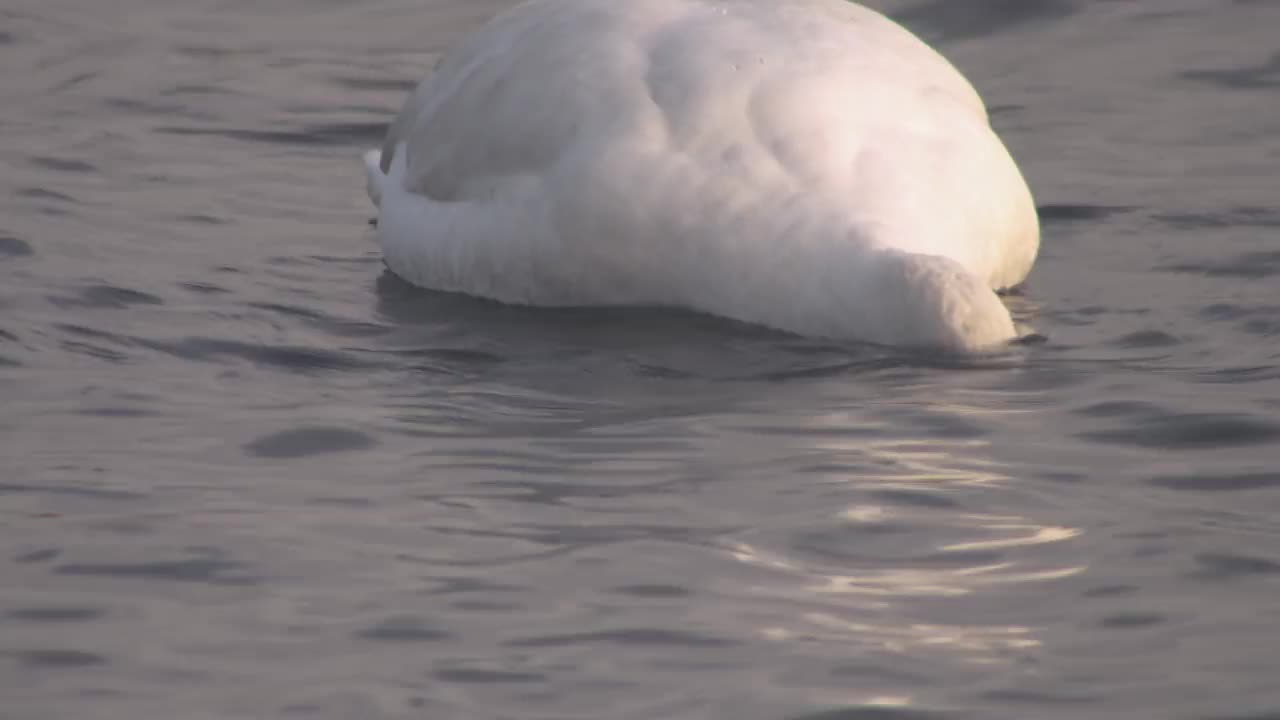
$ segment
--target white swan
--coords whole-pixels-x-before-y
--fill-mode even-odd
[[[994,291],[1023,281],[1037,254],[1040,233],[1032,197],[1015,164],[991,128],[981,99],[961,74],[931,48],[880,14],[843,0],[532,0],[509,10],[452,49],[407,100],[380,151],[366,153],[369,195],[379,207],[378,237],[390,270],[414,284],[514,303],[540,305],[664,305],[684,307],[802,334],[896,345],[979,351],[1015,337],[1011,316]]]

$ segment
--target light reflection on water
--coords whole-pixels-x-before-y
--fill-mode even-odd
[[[952,599],[995,597],[1011,586],[1052,590],[1058,582],[1084,575],[1089,567],[1078,553],[1067,553],[1060,564],[1046,564],[1039,547],[1079,540],[1085,529],[1042,523],[1026,516],[966,511],[936,499],[998,493],[1021,482],[1015,467],[993,458],[989,439],[910,440],[849,437],[808,432],[804,435],[817,448],[857,465],[857,474],[823,473],[825,483],[850,483],[861,493],[888,492],[889,502],[852,503],[820,520],[819,539],[797,542],[795,536],[729,542],[724,549],[738,562],[768,571],[768,582],[751,585],[748,592],[758,603],[783,605],[775,612],[759,611],[762,618],[755,631],[762,639],[785,646],[821,646],[834,656],[919,657],[990,668],[1017,668],[1042,651],[1045,641],[1040,626],[996,620],[986,623],[937,621],[937,609]],[[823,696],[826,702],[861,707],[911,708],[921,706],[916,695],[852,692]],[[982,408],[941,403],[929,410],[931,417],[991,415]],[[857,419],[857,410],[815,416],[818,427],[847,427]],[[823,532],[845,541],[845,548],[821,538]],[[1002,415],[1017,415],[1023,412],[1006,408]]]

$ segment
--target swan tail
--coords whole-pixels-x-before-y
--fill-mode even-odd
[[[882,333],[889,336],[891,344],[905,346],[929,346],[966,352],[990,349],[1015,339],[1017,334],[1010,312],[986,281],[951,259],[934,255],[888,250],[880,255],[881,261],[874,267],[878,306],[893,310],[886,316],[892,320],[883,324]]]

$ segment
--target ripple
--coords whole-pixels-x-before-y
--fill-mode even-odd
[[[175,219],[184,223],[203,226],[221,226],[230,224],[235,221],[228,218],[220,217],[204,213],[188,213],[177,216]]]
[[[225,128],[166,126],[156,128],[156,132],[173,135],[192,136],[216,136],[246,142],[279,145],[358,147],[365,148],[381,144],[387,131],[387,122],[364,122],[360,123],[326,123],[309,125],[295,130],[269,130],[246,128]]]
[[[32,607],[30,608],[18,608],[6,611],[5,615],[15,620],[38,623],[71,623],[93,621],[101,618],[106,614],[101,608],[81,607]]]
[[[1280,720],[1280,709],[1272,711],[1263,711],[1255,713],[1224,715],[1215,715],[1206,717],[1205,720]],[[1239,4],[1244,4],[1244,0],[1234,0]],[[1267,2],[1272,0],[1263,0]]]
[[[955,597],[972,594],[986,587],[1056,579],[1075,575],[1084,569],[1078,566],[1025,567],[1013,561],[1007,554],[1070,540],[1081,534],[1077,529],[1036,525],[1013,517],[965,515],[953,518],[947,532],[963,532],[970,537],[940,543],[938,519],[892,519],[897,512],[884,508],[868,507],[847,509],[845,516],[855,522],[835,527],[813,528],[791,533],[788,553],[769,552],[746,542],[735,542],[729,549],[740,562],[806,575],[806,591],[813,594],[860,596],[871,598]],[[920,527],[931,527],[932,533],[921,532]]]
[[[158,115],[170,118],[176,116],[199,120],[208,120],[207,114],[179,102],[167,102],[158,100],[152,97],[143,98],[120,96],[103,99],[103,103],[113,114],[122,113],[141,115]]]
[[[1237,330],[1253,336],[1270,337],[1280,333],[1280,306],[1270,305],[1261,305],[1247,307],[1231,303],[1214,303],[1200,310],[1200,315],[1208,320],[1224,322],[1237,322]]]
[[[984,692],[980,695],[985,699],[1005,703],[1036,705],[1073,705],[1094,703],[1103,700],[1102,696],[1094,695],[1070,694],[1047,691],[1016,689],[1000,689]]]
[[[242,574],[243,564],[214,557],[195,557],[182,560],[127,563],[72,563],[56,566],[53,571],[58,575],[108,577],[120,579],[155,580],[181,582],[203,583],[217,585],[255,585],[257,581]]]
[[[34,251],[31,245],[27,242],[17,237],[10,235],[4,235],[0,234],[0,258],[7,258],[26,257],[32,255]]]
[[[1280,438],[1280,424],[1242,413],[1184,413],[1174,414],[1147,415],[1135,426],[1099,431],[1090,431],[1076,434],[1078,438],[1105,444],[1129,445],[1142,448],[1186,451],[1259,445],[1275,442]]]
[[[27,650],[6,651],[0,654],[7,654],[17,659],[19,663],[26,667],[34,669],[73,669],[107,664],[107,660],[104,656],[94,653],[73,650],[51,649],[33,649]]]
[[[261,437],[245,445],[245,451],[250,455],[263,458],[278,459],[293,459],[335,453],[368,450],[378,445],[378,441],[366,433],[342,428],[317,426],[276,432]]]
[[[870,497],[892,504],[935,509],[950,509],[960,507],[958,502],[939,493],[932,493],[921,490],[891,489],[874,490],[869,493]]]
[[[90,163],[77,159],[71,159],[46,156],[34,156],[28,159],[34,165],[59,172],[74,173],[87,173],[96,172],[97,168]]]
[[[545,675],[538,673],[496,670],[458,668],[437,670],[432,673],[436,679],[446,682],[465,684],[502,684],[543,682],[548,679]]]
[[[77,339],[60,340],[59,346],[69,352],[115,363],[122,363],[128,360],[129,356],[121,351],[103,344],[128,347],[134,345],[129,338],[106,331],[78,324],[66,323],[54,323],[54,328],[72,336]]]
[[[227,48],[209,45],[196,45],[178,45],[173,48],[173,52],[185,56],[201,60],[216,60],[225,58],[235,52]]]
[[[231,293],[231,291],[221,286],[212,283],[196,282],[185,282],[177,284],[179,288],[192,292],[204,295],[214,295]]]
[[[1134,585],[1116,584],[1104,585],[1090,588],[1082,593],[1082,596],[1089,598],[1101,598],[1131,595],[1139,592],[1140,588]]]
[[[352,76],[332,76],[329,81],[342,87],[360,90],[365,90],[406,94],[414,90],[419,83],[415,80],[401,80],[392,78],[380,77],[369,78]]]
[[[1010,31],[1025,25],[1045,23],[1075,14],[1079,9],[1073,0],[969,0],[961,5],[949,0],[928,0],[893,15],[894,19],[926,37],[954,41],[983,37]]]
[[[1199,312],[1200,316],[1206,319],[1216,321],[1233,321],[1246,320],[1261,316],[1268,316],[1280,314],[1280,305],[1252,306],[1248,307],[1233,303],[1217,302],[1203,307]]]
[[[1100,627],[1108,629],[1132,629],[1145,628],[1160,624],[1166,621],[1166,616],[1156,613],[1126,612],[1113,614],[1105,617],[1099,623]]]
[[[526,637],[505,642],[505,646],[526,648],[557,647],[603,644],[611,644],[625,646],[669,646],[691,648],[719,648],[737,646],[740,642],[695,633],[657,628],[630,628],[613,630],[563,634],[552,634]]]
[[[453,636],[448,632],[427,626],[419,619],[408,617],[388,619],[373,626],[362,630],[357,633],[358,637],[374,641],[404,643],[437,642],[449,639]]]
[[[130,359],[128,355],[117,350],[93,343],[78,341],[63,341],[58,344],[61,349],[76,355],[80,355],[117,364],[125,363]]]
[[[43,482],[39,484],[30,484],[6,482],[0,482],[0,495],[11,494],[30,494],[74,496],[99,500],[137,500],[147,497],[143,494],[106,488],[52,482]]]
[[[1230,580],[1244,577],[1280,574],[1280,563],[1268,559],[1233,553],[1206,553],[1195,556],[1200,568],[1195,574],[1199,578],[1218,580]]]
[[[296,371],[331,370],[360,370],[372,368],[377,365],[359,359],[351,354],[320,348],[286,345],[252,344],[234,340],[208,337],[189,337],[174,341],[167,341],[132,338],[132,343],[184,359],[207,361],[229,357],[243,359],[256,364]]]
[[[1158,213],[1153,216],[1154,219],[1177,229],[1192,230],[1204,230],[1241,227],[1266,228],[1280,228],[1280,210],[1264,207],[1243,206],[1216,211]]]
[[[41,549],[32,550],[19,553],[13,557],[13,561],[18,564],[38,564],[48,562],[56,559],[61,556],[63,551],[59,548],[39,548]]]
[[[1205,492],[1229,492],[1259,490],[1268,490],[1280,487],[1280,474],[1273,472],[1260,472],[1256,473],[1222,474],[1197,473],[1193,474],[1160,476],[1152,478],[1147,482],[1153,485],[1173,490]]]
[[[691,592],[688,588],[676,585],[652,584],[636,584],[612,588],[610,592],[633,597],[651,599],[664,599],[685,598],[690,596]]]
[[[1239,330],[1244,333],[1259,337],[1268,338],[1280,335],[1280,318],[1276,317],[1256,317],[1245,321],[1239,325]],[[1273,373],[1277,369],[1272,367]]]
[[[49,200],[66,204],[79,204],[79,200],[69,194],[41,187],[26,187],[18,190],[16,194],[21,197],[37,200]]]
[[[482,367],[494,367],[509,362],[510,358],[491,352],[479,350],[460,348],[414,348],[382,351],[386,354],[407,358],[421,358],[437,362],[442,365],[449,366],[458,366],[467,368]]]
[[[790,717],[786,720],[948,720],[952,715],[946,713],[906,707],[896,707],[889,705],[864,705],[827,710]]]
[[[1280,88],[1280,52],[1276,52],[1267,59],[1258,64],[1226,69],[1205,69],[1187,70],[1177,73],[1180,78],[1216,85],[1223,88],[1241,90],[1264,90]]]
[[[462,576],[437,576],[430,579],[434,586],[427,593],[431,595],[447,595],[473,593],[508,593],[515,594],[527,592],[529,588],[518,585],[499,583],[488,579]]]
[[[1222,367],[1197,371],[1194,375],[1197,380],[1204,383],[1229,384],[1267,382],[1280,379],[1280,367],[1274,366],[1252,366]],[[1279,322],[1276,330],[1280,330]]]
[[[1139,208],[1128,206],[1116,206],[1093,204],[1045,204],[1037,207],[1037,213],[1042,223],[1048,225],[1083,222],[1095,222],[1109,219],[1114,216],[1134,212]]]
[[[133,407],[115,406],[101,406],[97,407],[88,407],[75,410],[76,414],[92,417],[115,418],[142,418],[159,416],[161,413],[151,410]]]
[[[463,612],[492,613],[506,615],[527,611],[527,607],[518,603],[502,602],[483,600],[460,600],[449,603],[449,608]]]
[[[1220,277],[1256,280],[1273,277],[1280,274],[1280,251],[1248,252],[1225,259],[1216,258],[1206,258],[1159,266],[1155,269],[1166,272],[1201,275],[1207,277]]]
[[[365,338],[384,334],[388,331],[383,325],[340,318],[309,308],[278,303],[250,302],[247,306],[256,309],[304,321],[308,324],[336,337]]]
[[[1155,404],[1143,401],[1117,400],[1108,400],[1089,404],[1070,411],[1074,414],[1092,418],[1105,418],[1128,417],[1139,419],[1144,419],[1158,417],[1166,413],[1162,408]]]
[[[1107,346],[1124,349],[1152,349],[1172,347],[1182,344],[1182,340],[1175,336],[1159,330],[1143,330],[1129,333],[1120,337],[1107,341]]]
[[[74,297],[50,296],[49,300],[58,307],[69,308],[124,309],[138,305],[163,305],[163,300],[156,296],[142,291],[105,284],[98,284],[85,287]]]

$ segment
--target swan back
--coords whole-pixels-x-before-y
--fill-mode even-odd
[[[1031,196],[1018,169],[988,124],[985,108],[971,85],[940,55],[882,15],[844,0],[633,0],[532,0],[501,16],[448,53],[407,102],[390,130],[382,153],[367,158],[371,196],[382,206],[379,234],[390,267],[414,283],[514,302],[550,305],[648,304],[679,305],[802,333],[899,344],[965,347],[1012,335],[1012,323],[992,290],[1023,280],[1038,249],[1038,228]]]

